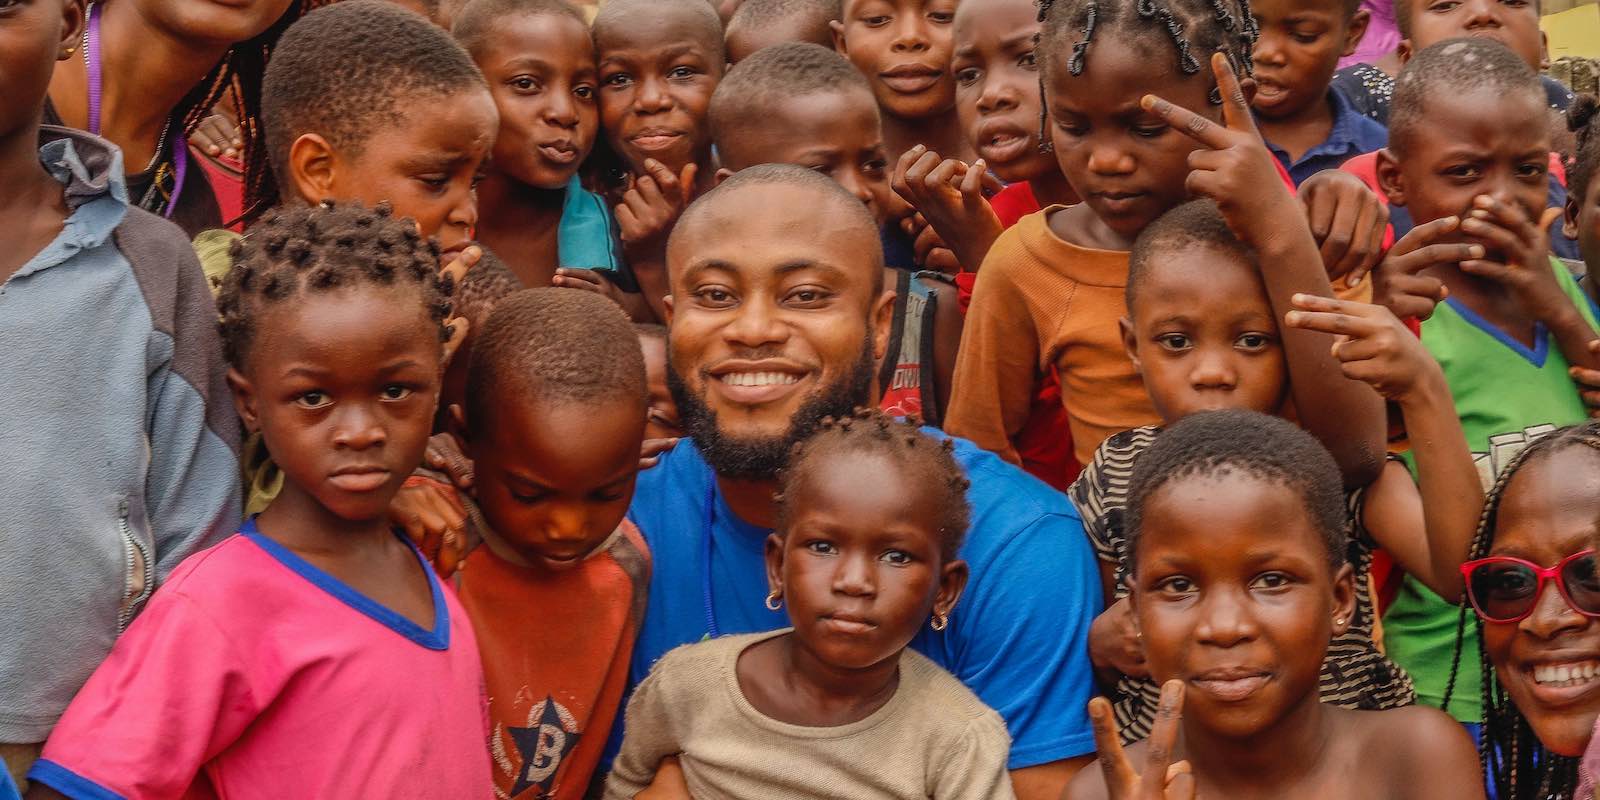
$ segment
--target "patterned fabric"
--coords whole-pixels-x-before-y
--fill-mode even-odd
[[[1328,704],[1363,710],[1397,708],[1415,703],[1410,675],[1379,652],[1373,637],[1374,613],[1371,592],[1366,590],[1374,544],[1359,523],[1363,493],[1356,491],[1347,496],[1351,519],[1347,558],[1355,570],[1358,605],[1349,629],[1331,641],[1323,666],[1321,700]],[[1093,459],[1070,489],[1069,496],[1083,518],[1085,530],[1100,560],[1116,565],[1116,598],[1129,594],[1123,582],[1127,542],[1123,525],[1133,465],[1138,455],[1154,443],[1161,429],[1153,425],[1113,435],[1100,446]],[[1161,689],[1154,681],[1123,676],[1118,682],[1113,703],[1116,721],[1125,743],[1135,742],[1150,735]]]

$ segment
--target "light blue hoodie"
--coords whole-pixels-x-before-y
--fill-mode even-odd
[[[0,743],[43,742],[66,706],[152,591],[182,559],[232,533],[240,522],[239,428],[227,388],[215,307],[194,252],[176,225],[127,204],[121,153],[107,141],[85,133],[47,126],[41,130],[40,162],[62,184],[70,214],[60,235],[0,286]]]

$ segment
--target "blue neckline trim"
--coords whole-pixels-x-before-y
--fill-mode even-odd
[[[1498,341],[1526,360],[1535,368],[1541,368],[1545,365],[1549,351],[1549,338],[1546,328],[1542,322],[1535,322],[1534,331],[1534,347],[1531,349],[1506,333],[1463,304],[1456,297],[1446,297],[1445,302],[1467,322]]]
[[[438,651],[448,650],[450,635],[449,615],[438,578],[421,553],[409,542],[405,542],[417,559],[429,583],[434,612],[433,629],[425,630],[410,620],[371,599],[297,555],[282,545],[260,533],[254,517],[246,521],[240,532],[279,562],[311,583],[357,611],[421,646]]]

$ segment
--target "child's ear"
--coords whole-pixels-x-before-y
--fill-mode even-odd
[[[1381,189],[1392,207],[1402,207],[1406,205],[1406,198],[1401,177],[1398,159],[1388,147],[1378,150],[1375,165],[1375,173]]]
[[[933,614],[937,617],[948,617],[962,594],[969,578],[969,567],[965,561],[957,559],[944,564],[941,570],[939,587],[934,601]]]
[[[451,404],[446,411],[446,430],[461,443],[469,443],[470,439],[465,411],[461,404]]]
[[[259,417],[257,409],[257,397],[252,384],[241,372],[231,367],[226,374],[226,380],[231,389],[236,412],[250,434],[259,432]]]
[[[334,186],[337,180],[337,156],[331,145],[320,134],[306,133],[297,138],[291,145],[289,153],[289,182],[297,196],[307,205],[314,205],[334,195]]]
[[[838,20],[830,20],[829,25],[835,51],[841,55],[847,56],[848,54],[844,34],[844,25],[842,21]]]
[[[1577,239],[1579,234],[1578,228],[1581,205],[1583,199],[1576,194],[1569,194],[1565,202],[1563,218],[1563,235],[1569,239]]]
[[[665,313],[665,318],[661,321],[663,325],[670,326],[674,310],[674,297],[671,293],[663,297],[663,309]]]
[[[470,322],[466,317],[456,316],[449,319],[446,323],[449,333],[449,337],[442,345],[441,374],[448,368],[452,360],[460,351],[470,329]]]
[[[1343,564],[1335,574],[1333,583],[1334,603],[1332,611],[1333,635],[1338,636],[1347,632],[1352,624],[1357,602],[1357,592],[1366,590],[1366,586],[1356,587],[1353,569],[1349,564]]]
[[[1401,65],[1407,64],[1414,54],[1412,44],[1408,37],[1401,40],[1397,46],[1395,53]]]
[[[1345,41],[1341,56],[1349,56],[1353,54],[1362,40],[1370,22],[1370,13],[1366,8],[1361,8],[1353,14],[1347,26]]]
[[[720,186],[723,181],[735,174],[733,171],[725,167],[721,167],[714,173],[713,180],[713,186]]]
[[[1129,318],[1125,317],[1119,319],[1119,328],[1121,335],[1122,343],[1126,353],[1136,370],[1142,375],[1142,365],[1137,352],[1137,341],[1132,322]]]
[[[781,597],[783,592],[782,575],[783,557],[783,539],[778,533],[769,534],[765,541],[764,548],[765,563],[769,593]]]
[[[86,5],[84,0],[68,0],[63,5],[63,22],[61,38],[59,42],[57,60],[63,61],[74,57],[80,44],[83,26],[86,14]]]

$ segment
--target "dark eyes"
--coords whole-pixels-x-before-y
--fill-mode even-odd
[[[595,97],[595,91],[594,87],[585,84],[577,86],[573,90],[573,94],[579,98],[585,100],[589,100]]]
[[[675,79],[684,79],[692,77],[696,74],[695,70],[689,67],[684,66],[676,67],[669,71],[668,77]]]
[[[1156,341],[1166,349],[1176,351],[1188,349],[1191,344],[1191,340],[1185,334],[1177,333],[1169,333],[1157,336]]]
[[[328,404],[329,399],[326,393],[317,390],[313,390],[302,393],[295,399],[295,403],[304,408],[310,409],[323,407]]]
[[[610,74],[602,77],[601,82],[604,86],[611,87],[622,87],[632,82],[632,78],[628,73],[619,73]]]
[[[1238,337],[1235,345],[1248,350],[1261,350],[1268,346],[1272,341],[1270,337],[1265,334],[1259,333],[1247,333]]]
[[[982,72],[975,68],[965,68],[958,71],[955,76],[958,83],[963,86],[970,85],[978,80]]]
[[[406,386],[397,384],[392,384],[384,387],[382,395],[385,400],[396,401],[405,399],[412,394],[412,389]]]
[[[507,82],[519,92],[527,92],[534,91],[542,87],[540,82],[530,76],[518,76]]]

